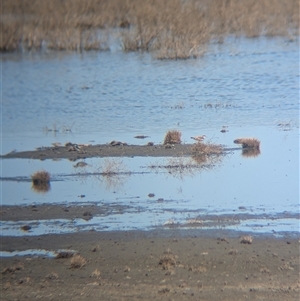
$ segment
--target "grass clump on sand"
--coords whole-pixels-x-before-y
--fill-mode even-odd
[[[87,262],[85,258],[80,255],[76,255],[72,257],[70,261],[71,268],[79,268],[83,267],[86,263]]]
[[[181,142],[181,135],[182,135],[180,131],[176,130],[169,130],[166,134],[164,140],[164,145],[169,144],[180,144]]]
[[[240,237],[240,243],[247,244],[251,244],[253,240],[253,237],[248,235],[246,236],[244,236]]]
[[[167,249],[162,255],[160,258],[159,263],[159,265],[161,265],[163,269],[164,270],[168,270],[175,267],[177,263],[177,260],[178,256],[174,255],[171,251],[170,249]]]
[[[243,148],[255,149],[259,150],[260,148],[260,141],[258,139],[254,138],[237,138],[239,139],[235,139],[234,142],[236,144],[241,144]]]
[[[32,187],[35,191],[40,192],[45,192],[49,191],[50,187],[50,175],[47,171],[41,170],[42,171],[38,171],[31,175],[32,183]]]

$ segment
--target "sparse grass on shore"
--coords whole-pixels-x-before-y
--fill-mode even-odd
[[[221,43],[228,35],[245,36],[251,38],[261,36],[284,36],[291,41],[299,36],[299,0],[249,0],[245,1],[233,0],[189,0],[185,1],[175,0],[141,0],[112,0],[108,1],[102,0],[63,0],[3,0],[0,25],[2,36],[0,43],[0,51],[14,51],[19,49],[36,50],[46,49],[83,51],[83,50],[109,50],[108,40],[111,33],[118,34],[123,51],[146,51],[153,52],[158,59],[185,59],[198,57],[206,53],[208,43],[214,40]]]

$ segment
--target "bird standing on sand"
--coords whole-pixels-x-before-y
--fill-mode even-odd
[[[206,135],[201,135],[203,136],[198,136],[192,137],[190,138],[196,140],[198,142],[202,142],[206,137]]]

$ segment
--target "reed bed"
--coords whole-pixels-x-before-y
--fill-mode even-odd
[[[2,8],[0,26],[2,37],[0,43],[0,51],[31,50],[38,50],[46,48],[57,50],[73,50],[77,51],[90,50],[109,50],[108,36],[111,31],[118,33],[121,45],[124,51],[146,51],[153,52],[158,59],[182,59],[193,58],[203,55],[207,50],[208,43],[213,40],[221,42],[229,35],[244,36],[251,38],[261,36],[283,36],[289,39],[296,39],[299,35],[299,0],[226,0],[166,0],[162,1],[156,0],[108,0],[2,0]]]

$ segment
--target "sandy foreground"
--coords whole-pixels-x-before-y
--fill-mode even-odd
[[[211,233],[199,230],[159,229],[154,231],[84,232],[71,234],[15,237],[1,237],[2,251],[37,249],[52,250],[70,250],[62,253],[57,258],[44,256],[32,256],[1,258],[1,300],[299,300],[300,285],[299,280],[299,238],[290,238],[254,237],[251,244],[241,243],[239,234],[231,235],[221,230]]]

